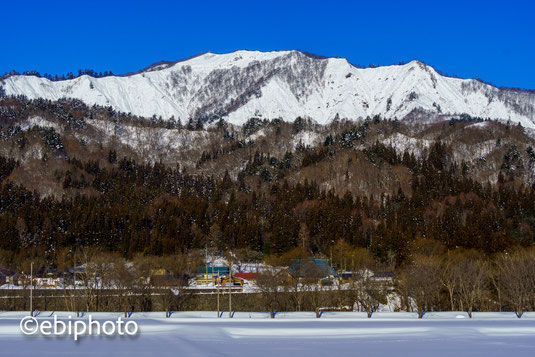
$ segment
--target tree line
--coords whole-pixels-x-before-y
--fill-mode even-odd
[[[449,250],[461,247],[491,254],[532,245],[535,220],[535,189],[518,185],[503,179],[496,185],[479,183],[462,174],[461,166],[452,161],[444,145],[436,143],[426,157],[417,159],[412,155],[393,156],[393,152],[372,146],[367,153],[376,160],[399,161],[413,173],[410,196],[399,190],[397,194],[377,197],[357,196],[321,190],[317,183],[305,181],[291,186],[285,179],[268,182],[268,190],[257,189],[232,180],[228,174],[221,179],[183,174],[179,168],[158,164],[140,164],[129,158],[116,159],[111,152],[112,169],[101,167],[97,161],[69,159],[75,167],[76,174],[63,175],[64,188],[73,190],[73,198],[45,197],[5,181],[0,190],[0,249],[17,254],[44,254],[52,263],[56,261],[55,253],[59,248],[75,246],[96,246],[108,251],[117,251],[127,259],[138,253],[157,255],[181,253],[207,246],[219,251],[246,248],[256,251],[265,256],[282,254],[298,246],[304,247],[313,255],[327,255],[336,242],[343,241],[352,246],[366,248],[380,261],[392,261],[399,265],[403,264],[411,254],[410,243],[420,238],[426,238],[440,243]],[[1,159],[3,178],[14,166],[15,162]],[[90,187],[92,194],[78,194],[77,188]]]
[[[41,74],[40,72],[32,70],[24,71],[20,73],[14,70],[4,73],[4,75],[0,76],[0,80],[3,80],[9,77],[19,75],[30,76],[34,76],[40,78],[45,78],[51,81],[60,81],[73,79],[85,75],[95,78],[101,78],[110,76],[114,76],[114,73],[111,71],[98,72],[92,69],[78,69],[76,74],[69,72],[65,74],[58,75],[58,74],[53,75],[48,73]]]
[[[513,311],[520,319],[526,311],[532,311],[535,307],[535,249],[517,249],[509,252],[486,255],[474,250],[459,249],[447,251],[437,242],[425,239],[413,242],[415,254],[401,266],[393,268],[377,260],[365,248],[352,248],[341,242],[337,243],[331,262],[340,269],[340,276],[328,278],[316,265],[307,261],[308,253],[304,248],[295,248],[280,256],[267,258],[269,265],[294,267],[289,269],[280,268],[264,269],[256,275],[256,288],[247,293],[234,294],[233,311],[268,311],[272,318],[280,311],[314,311],[319,318],[323,311],[363,311],[370,317],[384,304],[394,311],[415,311],[420,318],[432,311],[464,311],[471,318],[476,311]],[[165,311],[167,318],[173,311],[188,310],[227,310],[229,293],[225,288],[197,291],[187,287],[203,262],[203,250],[159,257],[138,255],[127,261],[116,253],[103,252],[97,248],[61,249],[56,274],[64,278],[63,288],[48,290],[36,289],[34,306],[39,310],[64,310],[76,312],[107,311],[122,311],[126,315],[139,311]],[[5,297],[1,302],[0,307],[5,310],[28,309],[29,280],[22,280],[22,289],[4,291]],[[240,250],[224,253],[228,264],[237,267],[250,259],[260,259],[255,253]],[[47,265],[44,259],[33,259],[36,270],[46,274]],[[18,265],[21,271],[28,272],[30,258]],[[347,276],[341,273],[344,269],[353,273]],[[296,266],[296,258],[306,263]],[[72,269],[83,266],[83,270]]]

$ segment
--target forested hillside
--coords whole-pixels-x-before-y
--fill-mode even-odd
[[[533,138],[520,126],[462,116],[431,124],[419,125],[373,117],[361,122],[336,121],[325,127],[299,117],[292,123],[251,119],[243,126],[237,127],[221,121],[205,129],[202,123],[144,119],[72,100],[54,102],[16,97],[0,98],[0,178],[2,182],[0,194],[0,247],[3,261],[12,262],[32,256],[43,256],[54,266],[61,252],[77,247],[86,246],[119,253],[127,259],[139,254],[166,255],[208,248],[215,251],[240,250],[258,258],[276,257],[297,248],[316,256],[328,256],[333,250],[365,248],[379,261],[392,266],[402,266],[413,255],[432,246],[442,251],[465,248],[490,254],[532,245],[535,226],[535,190],[532,185],[535,156]]]

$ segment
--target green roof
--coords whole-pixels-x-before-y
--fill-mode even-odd
[[[212,273],[215,274],[222,275],[229,274],[229,268],[224,266],[223,267],[219,266],[211,267],[213,266],[203,266],[198,269],[198,272],[202,274],[207,274],[205,273],[212,274]]]

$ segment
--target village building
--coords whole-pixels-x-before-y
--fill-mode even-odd
[[[331,277],[338,277],[336,270],[331,266],[329,264],[327,259],[308,258],[306,259],[297,259],[289,266],[288,271],[291,276],[296,276],[300,279],[309,278],[313,277],[319,280]]]
[[[240,278],[254,285],[256,285],[256,281],[257,279],[258,273],[254,272],[239,272],[232,275],[238,278]]]
[[[199,274],[196,279],[195,282],[197,286],[213,286],[221,283],[222,278],[229,275],[230,271],[229,267],[223,266],[204,266],[206,267],[199,268],[198,271]]]

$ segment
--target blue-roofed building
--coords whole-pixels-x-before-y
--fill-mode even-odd
[[[338,275],[334,268],[330,266],[327,259],[306,258],[308,259],[298,259],[293,262],[289,267],[289,273],[293,275],[297,274],[301,278],[309,276],[317,276],[318,278],[322,278],[334,276],[335,277]]]

